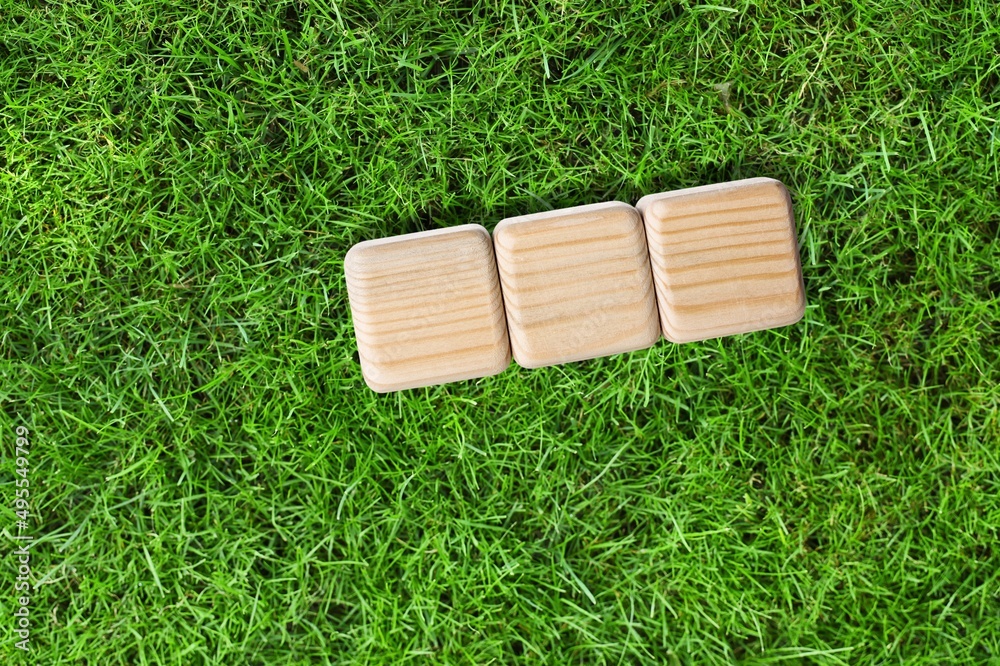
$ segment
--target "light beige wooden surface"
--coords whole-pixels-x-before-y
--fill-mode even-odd
[[[768,178],[756,178],[645,196],[636,204],[644,219],[663,333],[672,342],[687,342],[783,326],[796,322],[804,315],[805,299],[790,196],[781,182]]]
[[[491,237],[485,228],[476,224],[361,242],[351,248],[345,258],[345,275],[363,375],[369,387],[381,393],[497,374],[509,365],[511,357]]]
[[[519,366],[533,368],[605,356],[649,347],[659,339],[659,326],[641,217],[632,206],[619,202],[609,202],[505,219],[495,227],[493,238],[507,316],[512,353]]]

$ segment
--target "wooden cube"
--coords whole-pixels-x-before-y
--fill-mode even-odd
[[[484,227],[473,224],[362,242],[351,248],[345,258],[345,275],[363,376],[369,387],[378,392],[388,392],[498,374],[509,365],[511,356],[491,236]]]
[[[632,206],[619,202],[608,202],[505,219],[498,224],[493,234],[513,356],[519,366],[534,368],[648,348],[659,339],[659,327],[644,232],[639,214]]]
[[[788,325],[800,320],[804,313],[805,298],[790,196],[783,183],[767,177],[742,180],[644,196],[636,205],[644,219],[663,334],[672,342],[688,342]]]

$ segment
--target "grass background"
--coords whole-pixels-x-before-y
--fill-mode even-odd
[[[34,583],[30,656],[13,648],[14,557],[3,552],[0,660],[36,664],[601,663],[997,663],[1000,658],[1000,238],[1000,156],[1000,27],[993,2],[562,2],[52,2],[0,1],[0,344],[3,531],[14,534],[14,427],[29,427]],[[512,367],[496,378],[379,396],[362,383],[341,270],[346,249],[363,239],[521,214],[751,176],[779,177],[793,192],[808,301],[805,319],[794,327],[532,371]]]

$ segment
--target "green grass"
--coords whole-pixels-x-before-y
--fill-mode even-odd
[[[1000,24],[994,2],[675,3],[232,2],[0,2],[0,502],[5,535],[14,531],[14,427],[29,427],[34,582],[30,655],[13,648],[16,560],[5,545],[0,568],[0,662],[33,664],[766,663],[799,664],[1000,663]],[[793,192],[808,301],[804,321],[783,329],[687,345],[668,344],[616,357],[383,396],[368,391],[361,379],[341,269],[345,251],[361,239],[472,222],[492,228],[502,217],[752,176],[781,178]]]

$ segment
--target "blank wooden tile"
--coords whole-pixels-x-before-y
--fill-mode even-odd
[[[804,315],[805,299],[790,196],[782,182],[768,178],[756,178],[650,195],[642,198],[637,205],[644,218],[663,335],[673,342],[688,342],[794,324]]]
[[[491,238],[486,229],[478,225],[461,226],[363,242],[352,247],[345,258],[345,275],[363,375],[369,387],[381,393],[497,374],[510,365],[510,351]]]
[[[659,327],[643,228],[639,214],[632,206],[617,201],[504,219],[495,227],[494,242],[508,322],[513,357],[522,367],[533,368],[615,354],[649,347],[659,339]]]

